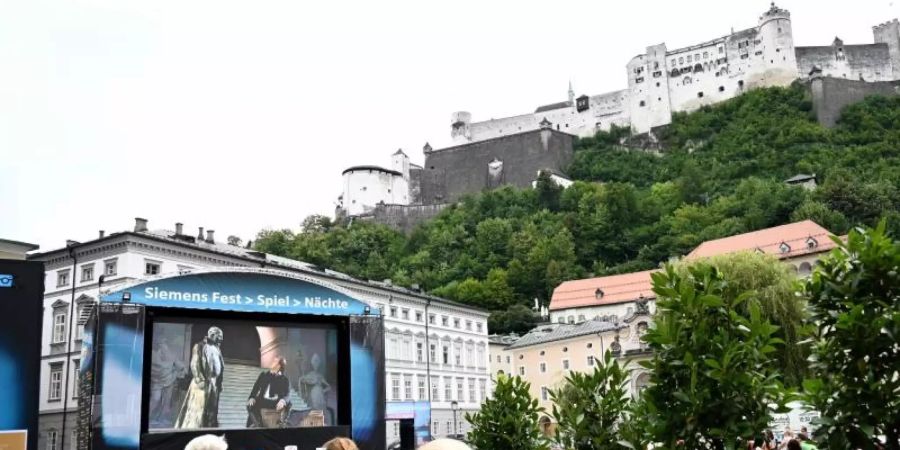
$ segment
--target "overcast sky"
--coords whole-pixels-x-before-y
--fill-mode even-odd
[[[246,241],[263,228],[296,228],[305,216],[315,213],[331,215],[341,188],[341,170],[357,164],[390,165],[389,154],[402,147],[419,164],[426,140],[438,149],[449,142],[450,112],[467,109],[476,121],[534,111],[535,106],[565,100],[569,79],[578,94],[597,94],[626,87],[625,63],[648,45],[664,42],[671,48],[693,44],[755,25],[768,1],[682,0],[575,1],[557,0],[352,1],[40,0],[0,0],[0,238],[34,242],[46,250],[61,246],[66,239],[91,240],[101,228],[110,232],[131,229],[134,216],[147,217],[151,228],[172,228],[179,220],[193,234],[199,226],[215,229],[220,240],[234,233]],[[872,43],[871,26],[900,15],[891,0],[792,0],[778,3],[791,11],[796,45],[828,45],[837,34],[848,43]]]

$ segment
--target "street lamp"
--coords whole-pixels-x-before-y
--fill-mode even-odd
[[[453,412],[454,422],[454,437],[458,437],[458,427],[457,414],[459,407],[459,403],[455,400],[451,402],[451,408]]]

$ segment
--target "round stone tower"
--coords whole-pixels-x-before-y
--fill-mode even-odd
[[[760,16],[758,26],[760,44],[759,48],[762,52],[762,62],[765,68],[762,81],[764,85],[788,85],[799,76],[792,34],[790,11],[777,7],[773,1],[770,8]]]

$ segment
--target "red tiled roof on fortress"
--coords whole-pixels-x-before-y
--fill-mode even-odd
[[[836,245],[831,239],[832,234],[826,229],[812,221],[807,220],[798,222],[704,242],[686,256],[684,260],[691,260],[718,255],[742,251],[760,251],[766,254],[772,255],[780,259],[789,259],[804,255],[824,252],[833,249]]]
[[[649,270],[640,272],[586,279],[567,281],[557,286],[552,295],[549,310],[557,310],[589,306],[599,306],[634,301],[642,295],[646,298],[654,298],[656,294],[652,292],[650,275],[657,270]]]

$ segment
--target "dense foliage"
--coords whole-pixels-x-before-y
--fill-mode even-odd
[[[557,425],[555,441],[561,448],[575,450],[622,450],[621,438],[619,434],[620,425],[628,419],[628,409],[631,399],[627,387],[630,380],[630,371],[620,364],[608,350],[603,359],[598,361],[592,372],[569,372],[560,388],[550,391],[550,397],[553,402],[552,415]]]
[[[808,374],[808,362],[809,350],[807,342],[811,334],[808,322],[805,297],[797,294],[801,287],[796,274],[788,265],[782,264],[774,257],[755,252],[741,252],[708,258],[704,261],[715,267],[728,282],[726,286],[727,295],[735,296],[743,292],[752,292],[758,302],[762,316],[779,327],[775,336],[784,341],[783,347],[776,355],[777,367],[785,384],[798,387]],[[675,267],[680,276],[689,276],[690,261],[680,261]],[[742,314],[749,315],[748,303],[743,304]]]
[[[900,450],[900,337],[900,243],[885,236],[883,225],[875,230],[850,232],[847,242],[822,261],[807,285],[814,320],[818,327],[817,344],[814,351],[813,368],[816,378],[804,382],[808,402],[822,414],[821,424],[815,434],[823,448],[838,449],[852,448],[865,449],[883,448]],[[886,440],[883,446],[875,445],[880,435]]]
[[[745,438],[754,436],[769,425],[772,418],[770,405],[781,403],[782,390],[779,384],[775,353],[781,342],[775,335],[778,328],[763,317],[759,301],[752,292],[741,292],[730,287],[729,282],[719,270],[704,261],[690,266],[684,276],[668,264],[664,272],[653,274],[653,289],[657,296],[654,324],[644,337],[653,352],[652,360],[641,363],[651,371],[651,385],[642,392],[649,408],[651,432],[655,442],[663,443],[664,448],[674,448],[682,440],[686,449],[736,449]]]
[[[542,177],[536,189],[519,190],[508,187],[467,197],[407,236],[371,223],[334,224],[318,215],[306,220],[300,233],[288,230],[262,231],[255,242],[257,249],[310,262],[366,279],[391,279],[396,284],[419,287],[437,295],[501,312],[519,304],[517,313],[493,316],[489,328],[497,332],[528,329],[527,316],[521,313],[537,298],[545,304],[559,281],[591,275],[619,273],[655,267],[672,257],[686,254],[702,241],[809,218],[839,235],[858,224],[874,225],[882,215],[889,217],[889,226],[900,227],[900,98],[872,98],[846,109],[838,126],[833,131],[819,126],[812,117],[810,102],[802,87],[756,89],[735,99],[688,114],[676,114],[670,127],[659,137],[667,150],[658,154],[627,148],[627,130],[617,129],[579,141],[569,174],[579,181],[564,191]],[[798,173],[815,173],[821,186],[813,192],[783,184],[783,180]]]
[[[544,410],[538,406],[538,401],[530,396],[530,384],[517,377],[499,375],[492,396],[482,403],[479,411],[475,413],[466,413],[465,418],[472,428],[467,435],[466,441],[476,450],[547,450],[550,446],[540,429],[539,418]]]

